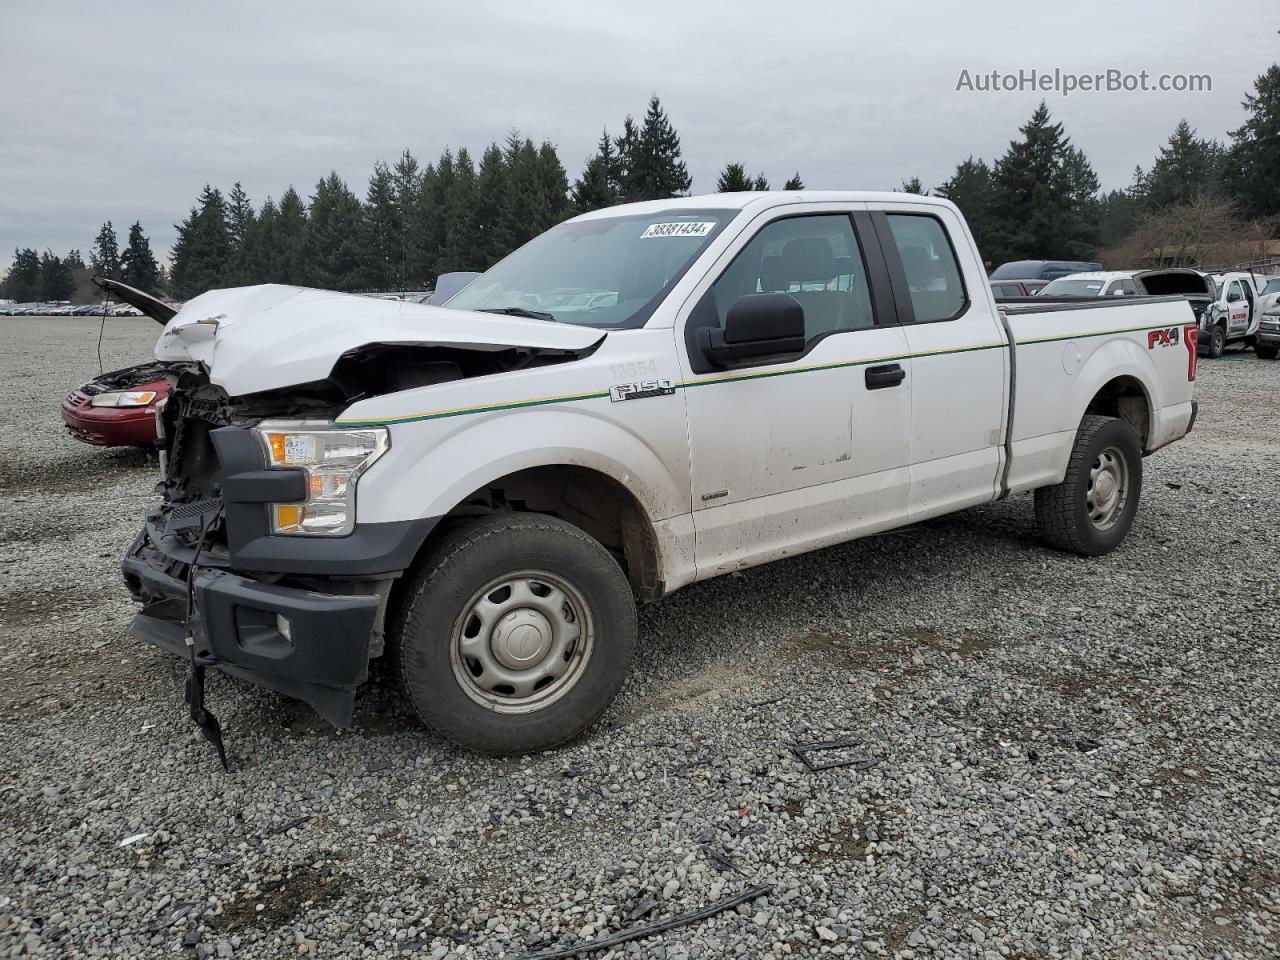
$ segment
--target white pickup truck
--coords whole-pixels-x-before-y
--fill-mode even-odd
[[[1037,527],[1050,546],[1092,556],[1114,549],[1130,530],[1142,490],[1143,457],[1185,435],[1194,424],[1195,320],[1184,299],[1168,296],[996,307],[970,232],[955,206],[941,199],[897,194],[805,191],[683,198],[608,208],[560,224],[507,257],[439,308],[273,285],[214,291],[190,301],[167,323],[156,350],[173,383],[158,418],[164,451],[161,497],[123,561],[124,579],[142,606],[133,633],[193,661],[187,696],[201,721],[203,668],[211,666],[303,699],[333,723],[347,726],[371,657],[391,655],[420,717],[452,741],[486,752],[544,749],[579,734],[603,713],[623,684],[636,642],[635,598],[657,598],[696,581],[1033,490]]]

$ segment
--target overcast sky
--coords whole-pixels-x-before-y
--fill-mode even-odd
[[[966,156],[998,157],[1043,96],[1109,188],[1126,186],[1135,163],[1146,166],[1182,116],[1204,134],[1223,138],[1244,119],[1239,103],[1257,76],[1280,57],[1280,5],[1274,0],[1166,0],[1160,3],[1075,0],[1048,17],[1024,0],[973,3],[867,0],[608,3],[604,0],[470,3],[354,2],[68,3],[57,0],[0,0],[0,265],[7,265],[15,245],[87,252],[100,223],[111,218],[123,245],[129,224],[140,219],[158,255],[166,258],[179,220],[206,181],[225,189],[240,179],[256,204],[293,184],[307,197],[320,177],[335,168],[362,197],[373,163],[409,147],[425,164],[447,146],[480,149],[512,128],[556,144],[572,182],[604,126],[616,133],[625,114],[643,115],[650,92],[658,92],[682,139],[695,193],[713,191],[719,167],[734,159],[778,184],[795,171],[816,188],[886,189],[913,175],[935,186]],[[957,92],[960,74],[1032,69],[1089,74],[1108,70],[1211,74],[1211,93]]]

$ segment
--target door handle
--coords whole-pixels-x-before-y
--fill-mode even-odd
[[[865,383],[868,390],[882,389],[897,386],[905,379],[906,373],[898,363],[889,364],[867,367],[865,371]]]

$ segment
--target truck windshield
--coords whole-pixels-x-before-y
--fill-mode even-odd
[[[560,224],[525,244],[471,283],[446,304],[449,308],[542,315],[559,322],[611,328],[640,327],[699,254],[739,211],[676,209],[653,213],[611,216]]]
[[[1093,280],[1062,278],[1053,281],[1046,285],[1040,292],[1040,296],[1092,297],[1098,296],[1102,288],[1104,280]]]

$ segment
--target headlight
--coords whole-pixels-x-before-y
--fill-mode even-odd
[[[121,392],[108,392],[95,395],[91,399],[91,406],[100,407],[144,407],[152,403],[158,394],[154,391],[125,391]]]
[[[307,476],[307,499],[300,503],[268,504],[273,534],[342,536],[351,533],[355,520],[355,490],[358,479],[390,446],[389,432],[383,427],[343,430],[325,422],[307,421],[266,421],[254,428],[266,450],[269,467],[302,468]]]

